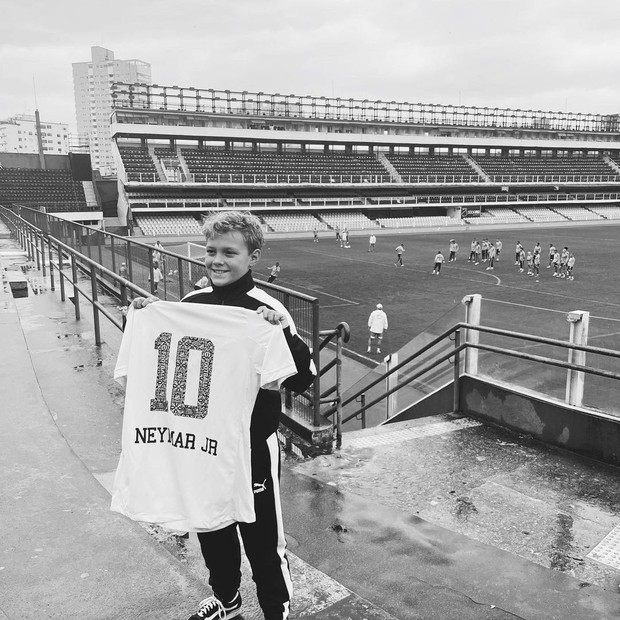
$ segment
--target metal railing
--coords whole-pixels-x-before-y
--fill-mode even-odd
[[[349,396],[343,401],[333,405],[322,413],[327,419],[335,415],[341,417],[343,408],[355,402],[362,403],[339,421],[339,425],[345,424],[355,418],[362,420],[362,427],[365,427],[365,412],[374,406],[447,361],[453,365],[453,413],[459,413],[460,406],[461,353],[473,350],[479,350],[562,368],[575,373],[571,380],[584,375],[601,376],[609,379],[620,380],[620,373],[614,372],[591,366],[491,345],[462,338],[462,330],[486,333],[504,337],[560,347],[567,350],[601,355],[620,360],[620,351],[586,345],[581,345],[561,340],[462,322],[446,330],[415,352],[366,385]],[[366,402],[366,394],[374,387],[385,382],[388,378],[404,368],[410,366],[425,353],[446,340],[451,339],[454,344],[451,350],[436,357],[430,362],[390,388],[381,393],[370,402]],[[598,409],[591,409],[593,415],[597,415]],[[567,398],[565,402],[571,404]]]
[[[132,297],[154,294],[165,300],[177,301],[184,297],[191,283],[204,275],[204,263],[164,250],[160,251],[160,261],[166,275],[157,289],[153,277],[154,261],[153,252],[157,250],[152,246],[65,220],[25,207],[0,207],[0,211],[30,258],[46,278],[49,267],[50,288],[54,291],[56,283],[55,272],[58,276],[61,290],[61,300],[65,300],[65,281],[70,281],[75,293],[73,297],[76,321],[81,317],[79,294],[92,304],[96,345],[100,345],[100,313],[118,328],[122,330],[122,321],[113,315],[98,299],[99,291],[102,286],[126,307]],[[269,290],[270,294],[283,303],[291,315],[300,335],[309,345],[314,363],[319,372],[309,391],[300,395],[286,394],[287,409],[310,426],[325,427],[325,421],[321,414],[321,381],[320,362],[321,338],[319,326],[319,299],[283,287],[257,280],[255,285]],[[79,272],[86,275],[90,283],[86,288],[78,277]],[[126,274],[119,273],[121,264],[125,262]]]

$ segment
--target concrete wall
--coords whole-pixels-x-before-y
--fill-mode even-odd
[[[602,412],[596,412],[574,407],[513,390],[507,387],[465,375],[461,377],[460,409],[461,413],[502,426],[521,433],[526,433],[546,443],[564,448],[598,460],[620,466],[620,419]]]
[[[38,154],[2,153],[0,153],[0,163],[6,168],[40,169],[39,157]],[[45,154],[45,160],[47,169],[52,170],[71,170],[70,160],[68,155],[63,155]]]

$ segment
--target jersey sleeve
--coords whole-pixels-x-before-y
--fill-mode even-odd
[[[134,329],[135,315],[136,309],[130,305],[128,312],[126,316],[126,321],[114,371],[114,379],[119,383],[124,386],[126,385],[126,379],[128,371],[130,351],[132,337]]]
[[[283,381],[297,372],[296,365],[281,327],[264,323],[260,335],[255,333],[255,338],[258,337],[258,350],[255,359],[255,369],[260,378],[260,387],[264,389],[279,389]]]

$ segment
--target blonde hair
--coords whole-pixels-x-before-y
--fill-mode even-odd
[[[219,235],[226,234],[232,232],[239,232],[242,236],[250,253],[257,249],[261,249],[264,242],[264,238],[260,220],[249,212],[245,211],[217,211],[209,214],[203,222],[202,231],[207,240],[212,239]]]

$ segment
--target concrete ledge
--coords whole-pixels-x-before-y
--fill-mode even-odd
[[[461,379],[461,393],[460,397],[461,413],[514,430],[521,433],[526,433],[548,444],[554,445],[616,466],[620,465],[620,419],[605,413],[571,406],[562,402],[544,398],[485,379],[464,375]]]

